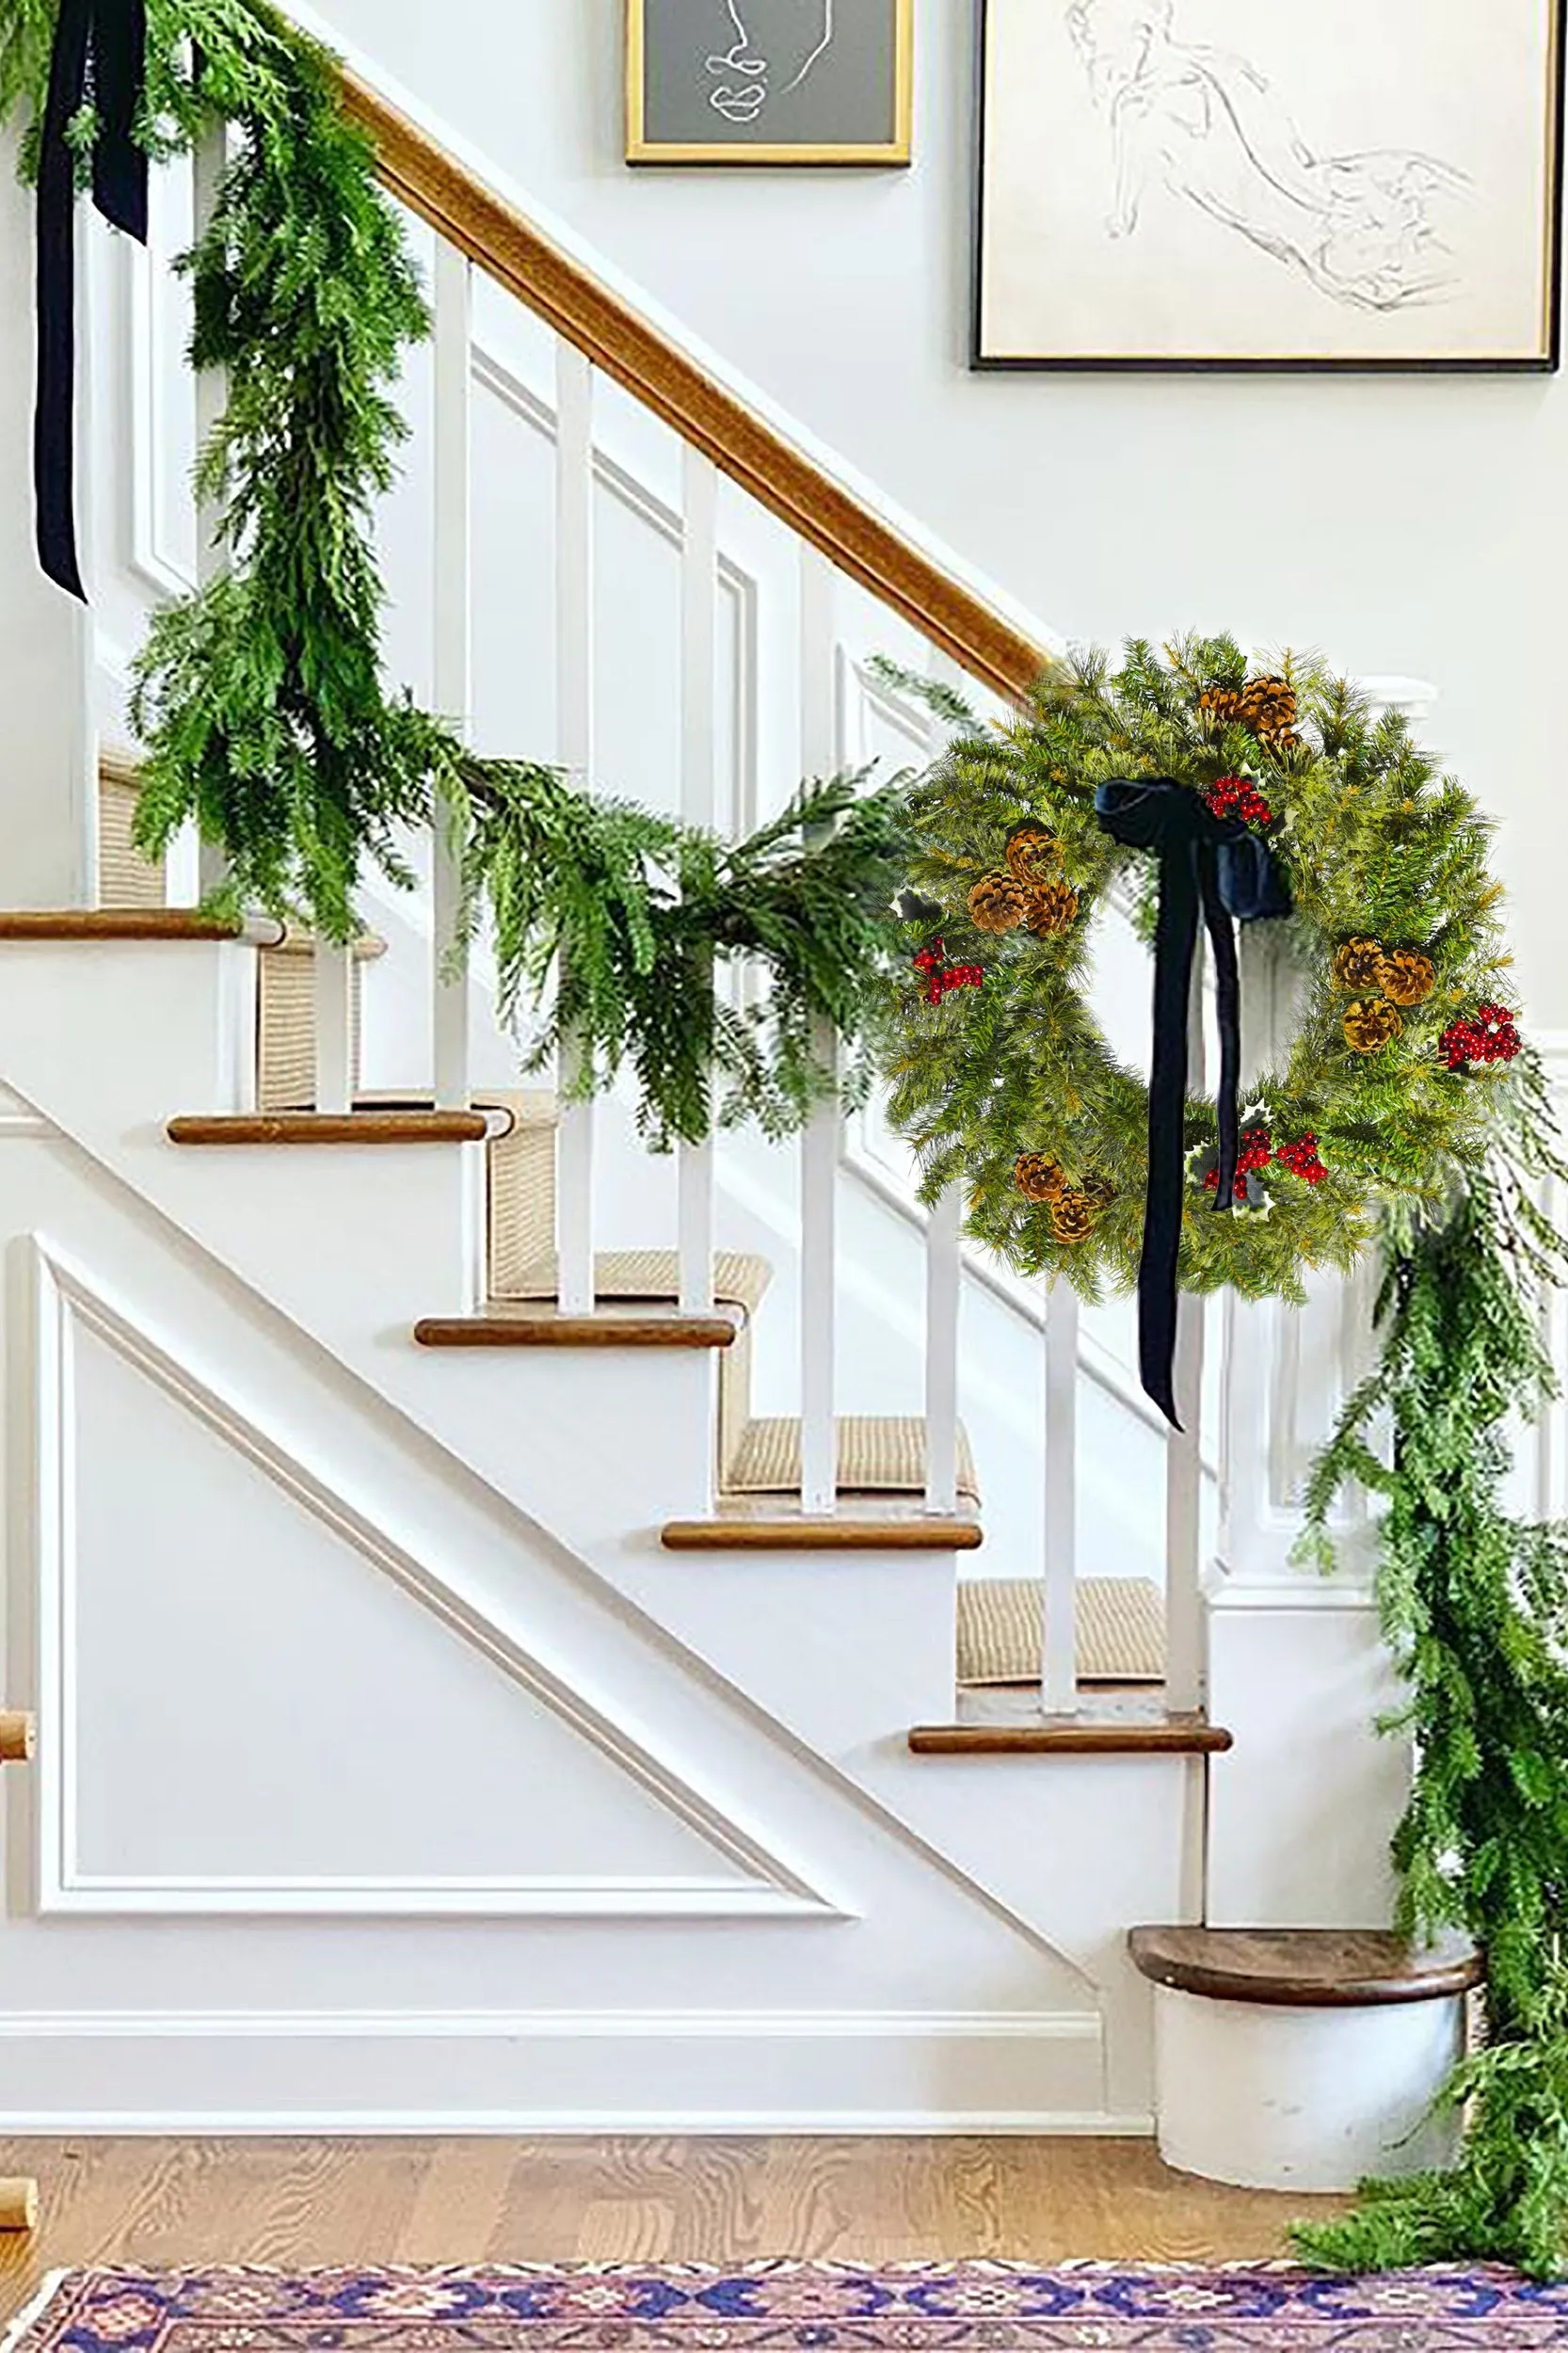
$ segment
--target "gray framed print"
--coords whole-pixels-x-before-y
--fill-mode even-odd
[[[978,0],[981,78],[972,363],[981,368],[1483,370],[1556,369],[1560,354],[1564,0]]]
[[[831,165],[905,165],[910,161],[913,81],[913,0],[627,0],[627,160],[632,164]]]

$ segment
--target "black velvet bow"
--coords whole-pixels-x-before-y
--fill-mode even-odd
[[[149,164],[133,135],[145,80],[146,0],[60,0],[40,140],[37,202],[37,290],[38,343],[34,457],[38,553],[45,573],[66,591],[86,601],[78,560],[74,516],[74,413],[75,330],[74,209],[77,159],[68,136],[73,120],[89,100],[98,119],[92,155],[92,193],[97,210],[111,223],[145,245],[148,233]]]
[[[1154,1038],[1149,1096],[1149,1163],[1139,1286],[1140,1367],[1143,1387],[1179,1430],[1174,1381],[1179,1254],[1184,1186],[1184,1127],[1189,1058],[1188,1029],[1192,976],[1200,920],[1207,927],[1213,950],[1221,1059],[1218,1091],[1219,1149],[1217,1213],[1231,1213],[1238,1152],[1240,1044],[1239,964],[1233,920],[1253,920],[1288,914],[1291,903],[1286,880],[1267,843],[1235,818],[1215,816],[1196,791],[1167,778],[1108,781],[1096,792],[1098,822],[1119,843],[1154,852],[1160,863],[1160,894],[1155,947]]]

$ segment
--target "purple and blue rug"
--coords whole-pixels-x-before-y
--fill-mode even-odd
[[[6,2353],[1528,2353],[1568,2345],[1568,2286],[1541,2286],[1482,2265],[1354,2281],[1324,2278],[1278,2265],[1166,2268],[1085,2263],[1048,2268],[996,2263],[879,2266],[777,2262],[725,2269],[687,2265],[581,2267],[348,2268],[296,2274],[247,2268],[168,2272],[94,2269],[60,2274],[13,2329]]]

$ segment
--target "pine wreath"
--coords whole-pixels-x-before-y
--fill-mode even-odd
[[[1233,639],[1192,637],[1164,649],[1131,641],[1118,670],[1101,654],[1079,655],[1043,680],[1029,712],[999,731],[970,724],[907,796],[919,920],[906,927],[912,954],[933,905],[950,954],[983,968],[983,984],[932,1001],[913,969],[898,993],[890,1061],[893,1121],[918,1149],[926,1197],[963,1183],[971,1235],[1024,1273],[1064,1275],[1089,1299],[1134,1286],[1144,1253],[1150,1163],[1148,1083],[1112,1053],[1085,996],[1096,920],[1112,891],[1132,892],[1144,934],[1154,931],[1159,875],[1151,855],[1114,840],[1096,806],[1106,786],[1176,792],[1176,813],[1266,864],[1287,889],[1289,913],[1271,923],[1299,972],[1299,1018],[1288,1053],[1247,1081],[1232,1180],[1220,1199],[1221,1124],[1213,1096],[1184,1102],[1178,1271],[1182,1288],[1301,1300],[1308,1270],[1350,1267],[1386,1212],[1432,1209],[1484,1151],[1496,1087],[1524,1046],[1506,1002],[1508,957],[1487,858],[1490,825],[1468,794],[1416,744],[1402,714],[1374,712],[1364,695],[1314,662],[1291,660],[1257,679]]]

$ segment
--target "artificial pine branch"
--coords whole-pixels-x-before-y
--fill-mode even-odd
[[[1440,2261],[1502,2259],[1544,2279],[1560,2273],[1568,2242],[1568,1529],[1516,1520],[1502,1503],[1511,1418],[1532,1416],[1558,1386],[1539,1316],[1544,1287],[1562,1279],[1565,1245],[1536,1209],[1520,1242],[1519,1208],[1534,1176],[1562,1174],[1543,1123],[1521,1145],[1521,1121],[1539,1100],[1533,1078],[1448,1215],[1412,1233],[1391,1253],[1379,1305],[1381,1362],[1350,1401],[1309,1482],[1306,1551],[1329,1560],[1328,1512],[1352,1481],[1383,1497],[1378,1592],[1384,1632],[1410,1697],[1400,1727],[1415,1739],[1415,1785],[1393,1846],[1401,1885],[1400,1927],[1417,1940],[1462,1930],[1486,1957],[1484,2046],[1460,2067],[1445,2097],[1464,2115],[1463,2151],[1454,2170],[1369,2185],[1349,2217],[1297,2232],[1300,2251],[1323,2267],[1363,2271]],[[1372,1427],[1385,1415],[1393,1426],[1392,1454],[1378,1451]]]

